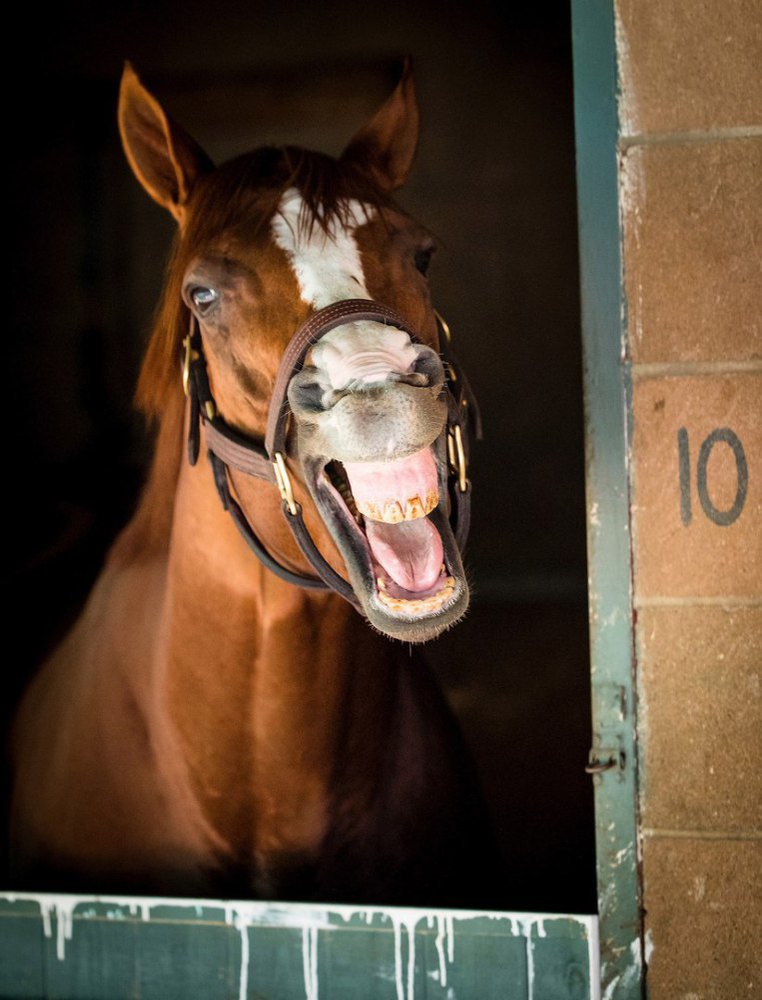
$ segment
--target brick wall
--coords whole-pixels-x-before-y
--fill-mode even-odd
[[[762,996],[762,706],[762,12],[758,0],[693,0],[616,0],[620,88],[620,202],[627,311],[627,344],[632,367],[632,525],[638,692],[639,802],[649,997],[656,999],[727,1000]]]

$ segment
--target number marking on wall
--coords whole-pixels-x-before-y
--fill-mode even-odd
[[[702,510],[708,519],[719,526],[729,526],[739,518],[744,508],[748,490],[748,464],[742,442],[731,428],[724,427],[713,430],[700,445],[696,469],[696,490]],[[711,497],[708,480],[708,463],[713,450],[718,443],[724,443],[732,450],[736,466],[736,494],[732,505],[726,509],[717,508]],[[684,426],[678,430],[678,448],[681,518],[683,525],[688,526],[692,520],[691,468],[689,432]]]

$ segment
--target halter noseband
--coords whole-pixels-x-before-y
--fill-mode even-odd
[[[184,339],[183,384],[190,403],[188,455],[191,466],[196,464],[200,449],[200,426],[203,422],[206,446],[220,500],[250,548],[267,568],[289,583],[308,589],[332,589],[363,613],[352,586],[334,571],[318,550],[305,525],[300,504],[296,503],[286,462],[286,441],[289,415],[286,394],[291,378],[301,370],[310,347],[336,327],[352,322],[373,321],[401,329],[416,343],[422,342],[395,311],[383,304],[367,299],[350,299],[337,302],[312,314],[295,332],[281,360],[270,405],[264,443],[252,438],[229,425],[219,414],[210,389],[198,320],[193,316],[189,335]],[[466,377],[446,350],[451,336],[444,320],[436,314],[446,378],[448,413],[445,430],[449,468],[448,480],[453,512],[453,528],[458,546],[463,552],[469,530],[471,485],[467,477],[469,410],[473,411],[476,436],[481,439],[481,423],[477,403]],[[306,576],[287,569],[266,550],[231,491],[229,476],[230,467],[277,485],[281,498],[282,509],[299,547],[318,577]]]

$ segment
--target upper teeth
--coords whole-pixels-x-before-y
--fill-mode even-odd
[[[372,520],[390,523],[398,523],[423,517],[430,513],[438,504],[438,494],[434,491],[426,493],[423,497],[416,495],[403,502],[396,499],[392,499],[379,503],[355,496],[355,502],[358,510],[366,517]]]

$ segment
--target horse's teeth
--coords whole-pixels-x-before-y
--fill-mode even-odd
[[[436,508],[439,502],[439,496],[436,490],[428,492],[423,499],[423,505],[424,515],[428,514]]]
[[[393,501],[385,504],[383,510],[383,520],[389,523],[399,523],[405,519],[405,514],[401,505],[398,501]]]
[[[408,498],[403,505],[401,501],[394,499],[379,503],[361,498],[353,498],[357,508],[362,514],[370,519],[387,523],[399,523],[403,521],[416,519],[427,515],[437,506],[439,498],[437,492],[431,491],[425,495],[423,499],[418,495]]]
[[[341,481],[337,484],[337,488],[340,494],[351,514],[357,519],[359,513],[356,506],[355,499],[348,485],[345,482]]]
[[[417,496],[407,501],[405,511],[405,519],[410,520],[425,516],[425,512],[420,498]]]
[[[392,611],[421,614],[438,610],[452,597],[455,587],[454,577],[448,576],[442,589],[435,594],[424,598],[412,599],[399,598],[391,596],[385,589],[380,586],[382,580],[378,579],[379,587],[378,596],[382,603]]]

